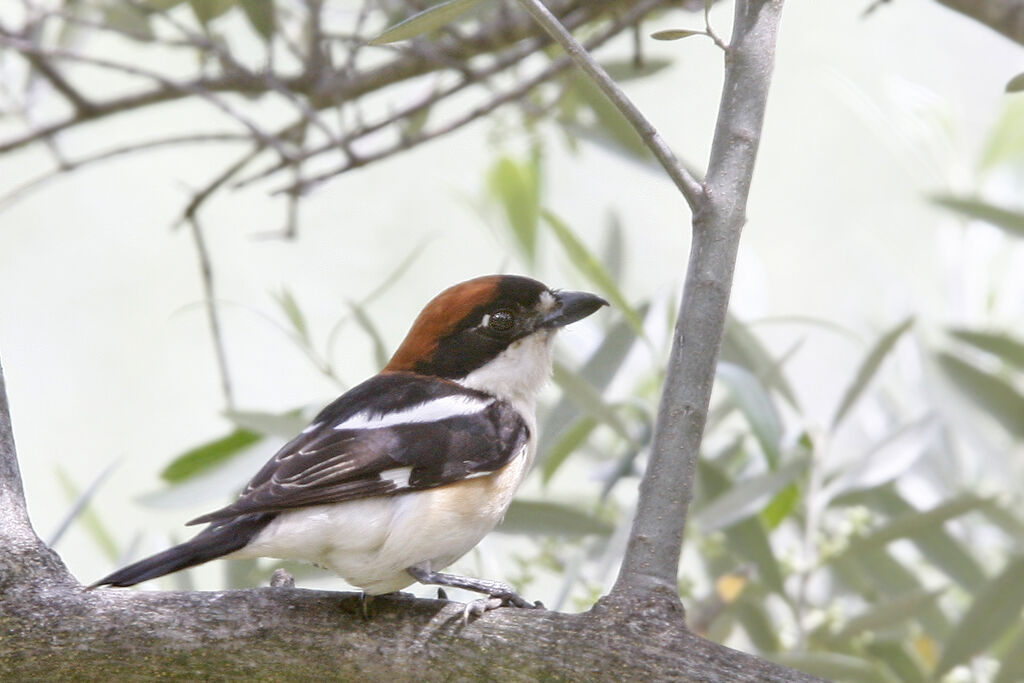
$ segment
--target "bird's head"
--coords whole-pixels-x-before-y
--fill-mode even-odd
[[[405,339],[386,367],[384,371],[406,371],[450,379],[495,395],[513,398],[532,398],[551,371],[550,343],[555,330],[589,316],[608,302],[591,293],[552,290],[536,280],[514,275],[492,275],[469,280],[449,288],[430,301],[416,319]]]

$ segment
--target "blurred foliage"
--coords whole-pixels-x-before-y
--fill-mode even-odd
[[[807,388],[787,366],[813,342],[800,342],[809,329],[832,325],[828,320],[799,323],[797,341],[781,353],[764,341],[760,324],[729,318],[699,472],[679,584],[693,628],[713,638],[825,677],[844,681],[1021,680],[1024,675],[1024,523],[1019,475],[1024,431],[1024,340],[1021,333],[917,316],[892,322],[863,347],[860,361],[820,381],[847,375],[829,419],[822,424],[799,400]],[[677,301],[671,296],[637,300],[619,286],[633,232],[627,220],[611,214],[605,248],[591,246],[545,201],[544,137],[527,121],[529,153],[498,150],[483,184],[493,219],[525,268],[551,282],[579,280],[616,303],[614,313],[587,322],[602,327],[598,342],[584,358],[560,357],[555,374],[559,398],[542,408],[537,497],[516,500],[499,532],[530,539],[507,558],[505,573],[522,590],[553,576],[561,586],[554,609],[586,609],[612,582],[624,545],[646,449],[651,439]],[[962,221],[963,231],[997,230],[1010,250],[1024,232],[1024,208],[986,195],[989,186],[1020,186],[1024,180],[1024,106],[1014,100],[994,127],[976,171],[976,191],[931,196],[944,221]],[[254,470],[267,453],[256,442],[282,443],[301,410],[278,414],[232,413],[228,432],[181,455],[166,467],[162,502],[185,500],[192,484],[245,457]],[[562,75],[557,134],[573,148],[595,142],[637,163],[650,163],[635,134],[586,80]],[[284,290],[278,297],[284,329],[317,367],[334,377],[328,349],[349,321],[371,338],[380,365],[388,351],[373,322],[375,295],[351,304],[319,351],[298,299]],[[189,2],[204,24],[237,5],[262,35],[274,29],[260,2]],[[434,6],[395,30],[430,30],[477,3],[457,0]],[[244,586],[266,582],[267,566],[250,562],[230,564],[227,585]],[[99,545],[112,556],[112,542],[96,516],[80,516]],[[118,10],[107,21],[140,24],[146,17]],[[996,474],[972,478],[962,466],[969,451],[979,470]],[[543,253],[560,253],[570,273],[540,258]],[[376,292],[401,281],[412,256]],[[654,63],[634,70],[641,76],[665,66]],[[69,499],[82,496],[68,483]],[[628,78],[627,66],[612,66]]]

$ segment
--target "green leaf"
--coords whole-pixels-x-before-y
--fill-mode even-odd
[[[839,681],[846,683],[878,683],[883,679],[875,665],[864,659],[850,655],[820,652],[794,652],[778,653],[771,656],[772,660],[789,667],[830,680]]]
[[[142,3],[155,11],[166,11],[184,2],[184,0],[142,0]]]
[[[929,532],[940,527],[948,521],[980,508],[989,503],[988,499],[971,494],[963,494],[926,511],[915,511],[896,517],[864,536],[853,540],[847,552],[859,552],[866,547],[875,546],[883,546],[897,539],[910,538]]]
[[[948,195],[935,195],[930,198],[934,203],[952,210],[968,218],[985,222],[1010,234],[1017,237],[1024,236],[1024,212],[1017,211],[995,205],[978,198],[967,198]]]
[[[931,590],[919,589],[908,593],[891,597],[868,607],[849,619],[840,630],[830,636],[830,640],[838,644],[846,643],[865,631],[881,631],[915,618],[933,606],[945,590]]]
[[[1005,334],[990,332],[983,332],[961,328],[951,328],[946,331],[952,336],[983,351],[993,354],[1006,363],[1017,368],[1024,368],[1024,343]]]
[[[295,298],[288,289],[282,288],[281,292],[274,297],[281,307],[289,321],[301,340],[308,346],[311,344],[308,326],[304,315]]]
[[[979,563],[965,548],[961,541],[955,537],[941,525],[936,525],[933,529],[918,533],[909,538],[926,559],[966,590],[973,592],[987,580]],[[861,503],[893,519],[909,515],[918,514],[918,510],[891,486],[863,493]],[[980,514],[987,515],[995,506],[991,503],[987,503],[978,508]]]
[[[539,159],[535,157],[525,161],[517,161],[505,155],[497,161],[488,173],[488,186],[493,195],[498,198],[504,210],[507,221],[526,257],[528,263],[533,264],[536,258],[537,236],[540,211],[541,176]]]
[[[1024,627],[1018,625],[1016,633],[1005,649],[1004,653],[1000,660],[999,669],[993,683],[1020,683],[1024,678]]]
[[[810,458],[803,456],[783,465],[776,470],[768,472],[738,481],[722,495],[716,497],[697,513],[696,520],[703,532],[708,533],[725,528],[761,512],[777,493],[805,473]]]
[[[1014,387],[1004,380],[980,369],[948,353],[940,352],[936,358],[940,368],[955,385],[984,412],[996,420],[1011,434],[1017,438],[1024,438],[1024,398]]]
[[[629,158],[647,163],[654,163],[652,154],[637,131],[597,85],[583,75],[573,73],[571,77],[571,90],[592,112],[596,120],[596,129],[592,127],[583,127],[580,132],[590,132],[595,141],[607,143],[612,149],[626,154]]]
[[[987,648],[1009,629],[1019,623],[1024,605],[1024,556],[1018,556],[1011,559],[999,575],[974,596],[974,600],[947,638],[934,675],[937,679],[955,667],[966,662]]]
[[[591,417],[585,417],[575,421],[568,429],[563,432],[560,439],[547,451],[546,456],[541,464],[542,482],[546,485],[571,453],[583,444],[599,423]]]
[[[448,24],[477,5],[482,0],[451,0],[433,6],[414,15],[389,28],[376,37],[369,41],[369,45],[381,45],[408,39],[440,28]]]
[[[1024,98],[1004,98],[1003,109],[998,120],[992,127],[979,164],[980,169],[985,170],[1004,164],[1019,163],[1024,160]]]
[[[643,326],[641,317],[624,297],[617,284],[597,258],[559,217],[547,209],[543,209],[541,214],[558,239],[568,257],[576,268],[611,301],[612,305],[624,314],[638,335],[643,335]]]
[[[601,65],[609,76],[618,83],[649,76],[660,72],[673,64],[672,60],[663,58],[644,58],[639,65],[633,58],[603,62]]]
[[[387,347],[379,330],[362,306],[355,302],[349,301],[348,303],[358,324],[366,333],[369,337],[373,345],[374,358],[378,368],[382,368],[387,364],[390,357]]]
[[[764,509],[760,515],[768,530],[773,530],[795,511],[800,500],[800,487],[794,481],[781,490]]]
[[[104,23],[114,29],[137,39],[151,41],[156,37],[149,22],[149,16],[143,11],[127,3],[120,2],[108,5],[103,8]]]
[[[199,22],[205,27],[213,20],[221,16],[230,10],[235,4],[235,0],[189,0],[189,4]]]
[[[938,430],[938,423],[932,415],[927,415],[919,420],[903,425],[874,445],[866,452],[849,465],[844,471],[829,482],[826,488],[828,498],[833,498],[857,490],[877,487],[895,479],[911,468],[925,453],[936,437]]]
[[[655,32],[650,35],[651,38],[661,41],[674,41],[696,35],[707,35],[705,31],[699,30],[673,29],[668,29]]]
[[[725,333],[720,356],[721,360],[744,367],[756,376],[762,383],[778,392],[790,405],[799,410],[799,406],[794,393],[785,376],[780,371],[780,364],[767,350],[747,326],[732,315],[727,313]]]
[[[931,679],[923,663],[914,650],[914,645],[909,642],[879,639],[868,642],[866,648],[872,657],[883,664],[893,673],[895,680],[901,683],[928,683]]]
[[[730,363],[719,362],[716,375],[726,387],[732,400],[739,408],[747,420],[771,468],[775,468],[779,463],[782,433],[783,429],[780,417],[770,396],[760,381],[746,369]]]
[[[84,529],[108,560],[115,562],[119,559],[120,553],[115,539],[101,520],[91,503],[99,489],[113,471],[117,463],[112,463],[97,475],[84,492],[80,492],[77,486],[66,471],[62,467],[57,467],[56,474],[65,494],[75,502],[46,544],[52,547],[55,546],[66,531],[74,521],[78,520]]]
[[[497,527],[495,531],[511,534],[523,534],[532,536],[544,534],[570,536],[595,535],[609,536],[614,529],[613,525],[570,506],[544,501],[530,501],[518,499],[512,502],[502,523]]]
[[[726,547],[733,555],[756,565],[758,581],[769,589],[781,595],[785,595],[781,569],[775,556],[764,525],[758,517],[751,517],[725,528]],[[719,499],[729,494],[733,487],[733,483],[718,464],[701,458],[698,462],[699,483],[697,489],[709,499]]]
[[[1024,73],[1019,73],[1008,81],[1005,87],[1005,92],[1009,93],[1024,92]]]
[[[247,411],[229,410],[224,412],[224,416],[239,428],[259,435],[272,436],[290,440],[308,424],[308,420],[304,417],[301,408],[283,413],[277,413],[257,411]]]
[[[590,416],[612,428],[617,434],[629,443],[634,443],[628,429],[616,411],[606,403],[598,391],[576,373],[570,370],[561,363],[555,362],[553,376],[555,383]]]
[[[636,340],[636,335],[627,321],[621,318],[605,335],[599,347],[578,371],[579,376],[598,392],[603,392],[618,371]],[[539,438],[538,457],[542,464],[550,450],[580,413],[581,407],[564,393],[544,419]],[[647,305],[640,309],[641,316],[646,314]]]
[[[161,478],[168,483],[176,483],[190,479],[230,459],[246,448],[254,444],[264,437],[260,434],[242,429],[237,429],[229,435],[190,450],[174,459],[161,473]]]
[[[265,40],[269,41],[274,35],[276,22],[275,7],[275,0],[238,0],[240,6],[254,30]]]
[[[913,325],[914,319],[912,315],[881,336],[866,356],[840,402],[832,421],[832,429],[835,430],[846,415],[863,393],[886,357],[891,351],[901,336]]]

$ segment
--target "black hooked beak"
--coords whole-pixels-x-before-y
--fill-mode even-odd
[[[603,306],[609,305],[607,301],[601,297],[587,292],[563,291],[554,291],[557,306],[540,321],[539,327],[546,328],[558,328],[580,320],[592,314]]]

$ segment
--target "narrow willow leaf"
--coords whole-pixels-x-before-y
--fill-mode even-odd
[[[987,579],[980,564],[962,543],[941,525],[936,525],[932,529],[913,535],[908,540],[913,543],[926,559],[965,589],[972,592],[977,590]],[[891,486],[873,491],[866,492],[861,503],[893,519],[919,513],[917,509]],[[990,502],[977,509],[980,514],[988,514],[995,506]]]
[[[297,301],[292,294],[287,288],[282,288],[281,292],[274,297],[285,314],[298,336],[307,346],[311,344],[308,326],[304,315]]]
[[[596,257],[575,234],[564,221],[546,208],[540,213],[559,241],[574,266],[610,300],[613,306],[624,314],[639,336],[643,334],[642,321],[637,311],[627,301],[616,283]]]
[[[859,457],[840,474],[830,481],[826,487],[827,498],[833,498],[857,490],[877,487],[895,479],[910,469],[925,453],[936,437],[939,426],[933,416],[929,415],[916,421],[903,425],[876,444],[866,453]]]
[[[451,0],[433,6],[410,17],[389,28],[376,37],[369,41],[369,45],[381,45],[399,41],[409,39],[445,26],[477,5],[482,0]]]
[[[934,677],[939,678],[956,666],[965,663],[991,645],[1009,629],[1019,623],[1024,605],[1024,555],[1012,559],[1000,573],[975,596],[971,605],[946,639],[940,659]]]
[[[985,413],[995,419],[1011,434],[1017,438],[1024,438],[1024,397],[1014,387],[1004,380],[956,357],[949,353],[941,352],[936,357],[939,367],[954,384]]]
[[[871,546],[883,546],[897,539],[910,538],[933,530],[940,527],[948,521],[983,507],[988,503],[988,499],[971,494],[965,494],[925,511],[916,511],[896,517],[864,536],[852,541],[848,552],[860,552],[863,548]]]
[[[190,479],[233,457],[246,448],[254,444],[263,438],[261,434],[242,429],[237,429],[229,435],[190,450],[174,459],[161,473],[161,478],[168,483],[176,483]]]
[[[1024,91],[1024,73],[1019,73],[1008,81],[1005,87],[1005,92],[1012,93],[1020,92]]]
[[[840,630],[831,636],[831,640],[837,643],[847,643],[851,639],[866,631],[880,631],[913,619],[935,604],[944,590],[913,590],[908,594],[893,596],[877,604],[870,606],[848,620]]]
[[[633,58],[602,62],[602,66],[607,74],[615,81],[620,83],[634,79],[643,78],[658,73],[672,65],[672,59],[645,57],[639,65]]]
[[[783,426],[777,410],[770,396],[760,381],[750,372],[744,368],[730,363],[720,362],[717,369],[716,375],[729,390],[729,395],[748,421],[759,444],[766,457],[771,468],[775,468],[779,461]]]
[[[696,35],[706,35],[706,31],[697,30],[675,29],[668,29],[655,32],[650,35],[651,38],[662,41],[674,41]]]
[[[720,359],[744,367],[756,376],[766,385],[777,391],[790,405],[799,410],[799,406],[794,393],[785,375],[780,372],[780,365],[745,324],[732,315],[728,313]]]
[[[759,518],[750,517],[724,529],[727,548],[734,556],[753,563],[757,568],[757,579],[765,588],[785,596],[783,582],[782,571],[775,556],[766,531]],[[698,462],[699,489],[710,499],[721,499],[733,490],[733,484],[720,466],[701,458]]]
[[[143,11],[127,3],[113,3],[103,8],[104,23],[111,28],[122,32],[134,38],[150,41],[155,39],[155,35],[149,21],[149,16]]]
[[[966,217],[988,223],[1014,236],[1024,236],[1024,212],[1017,211],[995,205],[978,198],[957,197],[949,195],[935,195],[930,198],[934,203],[952,210]]]
[[[848,683],[878,683],[885,680],[875,665],[867,660],[851,655],[820,652],[797,652],[793,652],[773,654],[770,659],[783,665],[830,680]]]
[[[633,126],[608,98],[601,89],[588,78],[575,73],[572,78],[572,89],[593,113],[597,120],[597,129],[590,131],[595,140],[607,143],[610,148],[626,155],[630,159],[647,163],[653,163],[653,155]]]
[[[275,0],[237,0],[253,29],[265,40],[269,41],[273,37],[276,27]]]
[[[834,431],[865,390],[886,357],[891,351],[899,339],[913,324],[914,319],[912,315],[881,336],[866,356],[840,402],[832,421]]]
[[[490,191],[499,201],[503,207],[508,224],[511,228],[528,262],[532,264],[536,258],[537,238],[540,210],[540,197],[541,187],[539,162],[536,158],[525,161],[518,161],[508,157],[502,157],[493,165],[488,174],[488,186]]]
[[[985,170],[989,169],[1024,158],[1024,98],[1004,98],[1001,114],[990,130],[979,164],[980,169]]]
[[[760,513],[777,493],[796,479],[805,473],[809,461],[809,457],[802,457],[780,467],[776,470],[738,481],[723,494],[717,497],[697,513],[695,520],[706,534],[727,527],[740,521]]]
[[[388,362],[390,355],[379,329],[362,306],[356,302],[350,301],[348,303],[359,326],[367,335],[370,339],[373,346],[374,359],[378,368],[383,368]]]
[[[1024,343],[1008,335],[1000,333],[986,332],[960,328],[950,328],[947,332],[956,339],[967,343],[983,351],[993,354],[1006,363],[1017,368],[1024,368]]]
[[[927,683],[932,680],[925,665],[918,656],[910,643],[893,640],[878,639],[868,643],[866,647],[868,652],[877,660],[883,664],[893,673],[895,680],[901,683]]]
[[[605,335],[599,347],[578,371],[579,376],[598,392],[603,392],[618,371],[636,340],[636,334],[626,319],[620,319]],[[540,430],[538,453],[539,462],[542,463],[550,450],[580,413],[581,407],[568,396],[563,394],[559,400],[548,413]],[[647,305],[640,308],[640,315],[646,315]]]
[[[547,451],[546,456],[541,464],[542,482],[546,485],[572,452],[585,442],[598,423],[593,417],[585,417],[575,421],[562,435],[560,439]]]
[[[776,529],[781,523],[794,512],[800,500],[800,488],[797,483],[792,482],[780,491],[762,511],[760,516],[769,531]]]
[[[68,497],[75,500],[70,509],[47,542],[48,546],[55,547],[71,524],[78,520],[86,532],[100,549],[108,560],[114,562],[118,561],[120,555],[116,541],[91,505],[99,489],[106,481],[117,465],[114,461],[100,472],[83,492],[79,491],[77,486],[65,470],[59,466],[55,472],[61,485]]]
[[[738,621],[759,652],[764,653],[770,653],[779,652],[782,648],[778,635],[778,629],[765,607],[763,600],[749,597],[745,595],[731,608],[735,613]]]
[[[585,535],[610,535],[615,526],[603,520],[597,519],[586,513],[570,506],[544,501],[531,501],[517,499],[511,504],[503,521],[495,531],[509,534],[578,536]]]
[[[566,394],[580,405],[586,413],[600,422],[610,427],[621,437],[629,443],[634,443],[627,427],[613,407],[606,403],[601,395],[596,391],[594,387],[581,378],[578,374],[570,370],[557,361],[554,365],[553,379]]]
[[[282,413],[276,413],[257,411],[247,411],[229,410],[224,412],[224,416],[232,422],[238,428],[260,435],[273,436],[285,439],[291,439],[303,429],[308,423],[303,410],[296,409]]]
[[[189,0],[189,4],[200,23],[205,26],[211,21],[221,16],[231,9],[235,4],[235,0]]]
[[[1018,624],[1016,632],[1011,639],[999,661],[999,669],[993,683],[1020,683],[1024,678],[1024,625]]]

